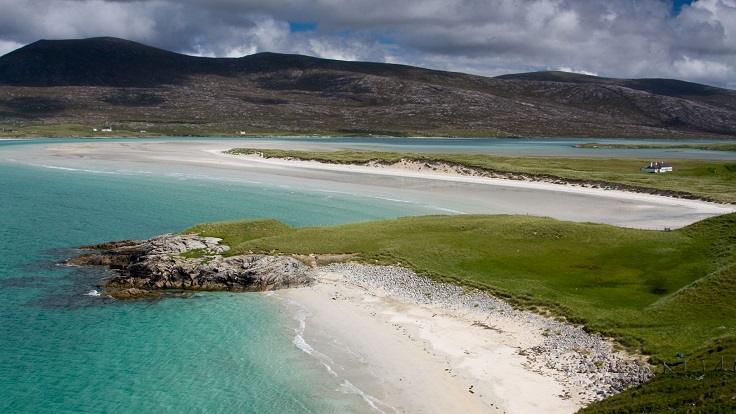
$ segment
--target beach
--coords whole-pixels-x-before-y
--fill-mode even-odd
[[[354,264],[335,264],[312,270],[319,282],[310,287],[277,291],[269,295],[300,323],[293,334],[293,343],[340,381],[340,392],[360,395],[370,412],[399,413],[495,412],[518,413],[571,413],[593,401],[604,398],[651,375],[645,365],[626,354],[614,352],[612,344],[604,338],[588,335],[580,328],[514,309],[486,294],[433,283],[399,267],[373,267]],[[163,173],[181,180],[192,179],[251,184],[330,197],[336,194],[360,200],[412,205],[418,210],[439,214],[529,214],[582,222],[586,221],[657,230],[681,227],[708,217],[735,211],[733,206],[674,198],[538,182],[481,177],[412,168],[387,168],[371,166],[335,165],[222,154],[238,144],[224,141],[93,141],[78,143],[50,143],[32,151],[8,147],[7,157],[17,163],[53,169],[81,170],[101,174],[146,174]],[[325,149],[314,144],[290,145],[289,149]],[[284,146],[283,141],[263,142],[263,148]]]
[[[322,195],[329,198],[333,194],[365,200],[366,204],[378,200],[413,206],[434,214],[524,214],[580,222],[594,222],[634,228],[657,230],[682,227],[708,217],[733,212],[735,206],[652,195],[550,183],[469,176],[432,171],[419,171],[408,168],[378,168],[369,166],[339,165],[223,154],[226,149],[246,145],[256,148],[312,150],[329,150],[337,148],[312,142],[290,142],[267,140],[243,143],[235,141],[129,141],[95,141],[44,145],[42,151],[31,154],[8,154],[18,162],[55,168],[86,169],[103,172],[179,174],[182,178],[192,177],[271,185]]]
[[[295,344],[306,344],[305,351],[318,360],[353,392],[358,393],[379,411],[408,413],[485,412],[523,413],[571,413],[591,402],[604,398],[648,378],[652,374],[644,363],[625,354],[614,352],[611,343],[603,338],[585,333],[582,329],[538,315],[516,310],[489,295],[475,291],[464,291],[456,286],[436,283],[401,268],[352,264],[337,264],[313,270],[320,282],[311,287],[278,291],[272,294],[304,322],[295,336]]]

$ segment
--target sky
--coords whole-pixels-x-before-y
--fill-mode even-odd
[[[618,78],[672,78],[736,89],[736,0],[359,0],[0,0],[0,55],[41,39],[71,39],[104,36],[118,37],[185,54],[214,57],[238,57],[259,52],[293,53],[333,59],[395,63],[488,76],[544,70],[558,70]]]

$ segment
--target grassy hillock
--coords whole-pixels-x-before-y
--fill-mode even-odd
[[[262,252],[273,254],[355,254],[361,262],[376,264],[400,264],[434,279],[485,290],[503,298],[516,306],[585,325],[587,329],[611,336],[628,349],[650,355],[653,364],[667,363],[678,374],[661,374],[652,382],[590,407],[588,412],[651,412],[694,403],[697,411],[709,406],[716,411],[734,407],[734,379],[732,373],[691,374],[706,359],[709,371],[723,355],[728,369],[736,354],[736,233],[736,213],[708,219],[675,231],[656,231],[629,229],[600,224],[563,222],[548,218],[502,215],[425,216],[325,227],[294,228],[273,220],[252,220],[201,224],[186,231],[223,238],[232,248],[229,253]],[[683,373],[686,361],[690,361],[689,373]]]
[[[582,414],[601,414],[652,413],[663,412],[679,414],[694,413],[733,413],[736,409],[736,372],[714,372],[710,371],[659,375],[646,383],[583,409],[577,413]]]
[[[227,152],[231,154],[259,153],[268,158],[288,158],[302,160],[313,160],[327,163],[344,164],[360,164],[372,161],[391,164],[406,160],[413,160],[427,163],[438,162],[459,165],[501,175],[518,175],[541,180],[558,180],[587,185],[604,187],[608,186],[647,192],[662,192],[683,197],[700,198],[723,203],[736,203],[736,165],[732,162],[693,160],[676,160],[672,173],[656,174],[641,173],[640,168],[647,163],[640,159],[627,159],[524,157],[494,156],[478,154],[413,154],[409,153],[338,151],[332,152],[313,152],[236,148]]]
[[[663,371],[661,363],[666,363],[675,372],[658,375],[654,380],[582,410],[591,413],[648,412],[731,412],[736,406],[735,373],[711,370],[723,356],[728,370],[736,357],[736,228],[736,213],[707,219],[675,231],[659,231],[628,229],[601,224],[564,222],[548,218],[502,215],[427,216],[326,227],[295,228],[273,220],[251,220],[201,224],[186,231],[223,238],[232,247],[230,254],[245,252],[263,252],[273,254],[353,254],[362,262],[376,264],[400,264],[434,279],[488,291],[519,307],[582,324],[589,330],[611,336],[630,350],[645,353]],[[703,362],[708,372],[701,372]]]
[[[736,151],[736,144],[728,143],[713,144],[709,143],[699,144],[602,144],[591,142],[592,143],[587,143],[575,145],[576,148],[609,149],[689,149],[719,151]]]
[[[729,298],[736,294],[736,213],[714,218],[674,231],[650,231],[620,228],[601,224],[563,222],[548,218],[521,216],[489,216],[479,215],[414,217],[330,227],[292,228],[274,221],[248,221],[202,224],[188,231],[221,237],[232,246],[231,254],[249,251],[283,254],[335,254],[358,253],[361,260],[368,263],[391,264],[400,263],[434,279],[457,283],[490,291],[521,307],[560,316],[616,338],[623,344],[653,356],[655,361],[671,361],[679,353],[689,355],[712,342],[736,336],[736,305]]]

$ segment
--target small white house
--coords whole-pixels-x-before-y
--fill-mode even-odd
[[[648,166],[641,167],[641,171],[649,173],[653,173],[672,172],[673,170],[673,166],[665,162],[651,162]]]

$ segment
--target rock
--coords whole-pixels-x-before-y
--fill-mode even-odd
[[[90,265],[107,265],[117,273],[99,286],[110,289],[107,296],[123,299],[155,296],[157,290],[168,289],[218,291],[262,291],[300,286],[311,284],[313,280],[307,273],[308,267],[295,258],[282,256],[252,255],[241,255],[224,257],[220,254],[229,248],[219,245],[219,239],[190,235],[169,234],[142,241],[122,241],[87,247],[92,248],[103,246],[112,248],[69,259],[65,263],[81,266]],[[196,251],[195,257],[186,257],[181,253]]]

